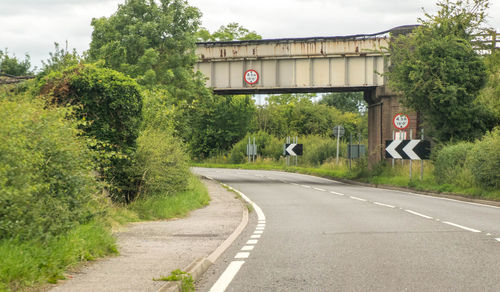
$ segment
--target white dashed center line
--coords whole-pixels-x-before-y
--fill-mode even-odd
[[[471,228],[467,227],[457,224],[449,222],[447,222],[443,221],[442,223],[446,224],[462,229],[476,233],[480,233],[482,231],[478,230]]]
[[[407,208],[405,211],[414,215],[415,215],[428,219],[433,219],[433,217],[428,216],[411,210],[407,210]]]
[[[395,206],[382,203],[376,202],[372,202],[377,205],[391,208],[395,208]]]
[[[365,202],[368,200],[360,198],[352,196],[350,196],[350,198],[356,200]]]

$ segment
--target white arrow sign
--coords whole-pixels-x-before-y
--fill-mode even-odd
[[[392,157],[393,158],[398,159],[402,159],[402,156],[396,151],[396,147],[403,141],[401,140],[395,140],[393,141],[392,141],[386,149],[386,150]]]
[[[291,144],[286,148],[286,152],[288,152],[290,156],[297,156],[297,154],[293,151],[294,147],[298,144]]]
[[[419,144],[421,140],[410,140],[407,145],[403,147],[403,151],[409,156],[409,159],[414,160],[421,160],[420,158],[413,150],[417,144]]]

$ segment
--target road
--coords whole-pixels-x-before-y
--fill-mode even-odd
[[[252,219],[242,235],[209,270],[197,284],[199,291],[255,291],[500,291],[500,208],[403,192],[351,185],[310,176],[272,171],[262,171],[195,168],[195,172],[224,183],[240,191],[254,202],[263,212],[252,212]]]

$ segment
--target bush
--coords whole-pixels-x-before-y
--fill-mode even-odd
[[[247,157],[247,149],[248,139],[251,138],[251,143],[253,143],[253,139],[255,136],[255,143],[257,146],[257,154],[263,157],[271,158],[278,161],[283,152],[283,143],[277,138],[263,131],[260,131],[256,133],[248,133],[244,138],[234,145],[230,152],[229,157],[229,161],[236,164],[243,163]]]
[[[78,224],[90,221],[99,212],[99,205],[97,201],[97,183],[92,173],[92,155],[80,137],[75,123],[66,118],[71,112],[66,108],[52,109],[44,109],[40,102],[16,101],[1,100],[0,105],[0,159],[0,239],[15,238],[22,240],[37,238],[45,239],[68,231]]]
[[[332,157],[336,157],[336,141],[330,138],[326,138],[318,136],[308,136],[303,140],[304,148],[304,153],[302,161],[307,164],[316,166],[320,165],[328,159]]]
[[[75,117],[84,122],[79,125],[87,136],[95,138],[100,142],[93,146],[102,152],[104,157],[99,160],[100,171],[109,186],[112,198],[117,201],[130,201],[135,195],[136,178],[130,171],[132,164],[131,158],[136,148],[136,140],[139,133],[142,115],[142,98],[137,83],[132,79],[118,72],[108,69],[99,68],[92,65],[77,65],[60,72],[53,72],[41,79],[38,85],[38,93],[46,95],[50,103],[63,106],[70,105],[76,105]]]
[[[473,148],[473,144],[468,142],[462,142],[454,145],[445,146],[436,153],[434,160],[435,169],[434,174],[437,182],[441,184],[449,183],[456,184],[467,187],[474,183],[473,178],[467,165],[467,161],[469,154]]]
[[[477,141],[473,146],[469,154],[468,164],[470,165],[470,170],[478,184],[494,188],[500,188],[500,128],[497,128],[483,137],[481,141]]]
[[[187,186],[188,178],[190,174],[187,160],[187,156],[183,150],[182,144],[168,132],[159,130],[154,128],[148,128],[141,133],[138,139],[138,147],[135,162],[135,170],[141,177],[138,196],[167,195],[171,195],[184,190]]]

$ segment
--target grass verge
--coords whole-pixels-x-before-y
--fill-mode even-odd
[[[0,241],[0,291],[16,291],[26,287],[29,287],[46,283],[54,283],[60,279],[64,279],[64,271],[82,261],[88,261],[111,254],[117,253],[115,239],[111,234],[109,228],[102,222],[95,221],[84,225],[81,225],[64,235],[58,236],[51,239],[46,242],[35,240],[30,241],[4,240]]]
[[[66,234],[52,238],[45,243],[38,240],[20,241],[11,239],[0,241],[0,291],[16,291],[32,287],[36,287],[49,283],[55,283],[59,280],[65,278],[64,272],[78,265],[82,262],[89,261],[112,254],[117,254],[116,241],[110,229],[117,229],[127,223],[148,220],[184,217],[191,211],[208,205],[210,198],[208,192],[200,180],[192,175],[189,179],[189,186],[185,191],[172,195],[164,195],[160,194],[146,198],[139,199],[127,206],[123,205],[114,205],[109,207],[107,217],[99,221],[94,221],[88,224],[79,226]]]

